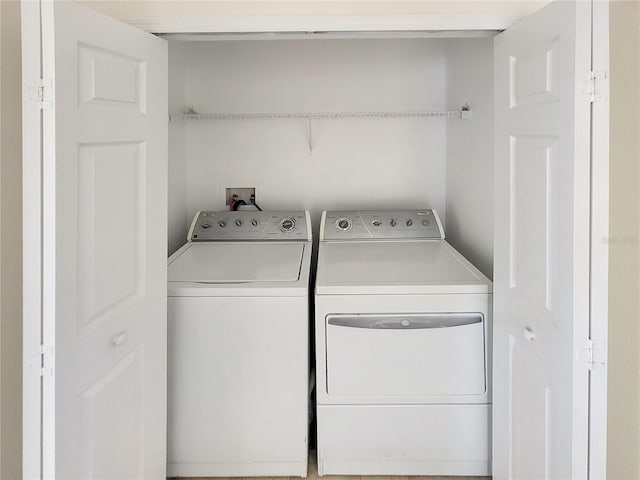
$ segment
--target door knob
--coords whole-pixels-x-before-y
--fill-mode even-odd
[[[123,345],[126,341],[128,337],[128,334],[124,331],[113,336],[111,342],[114,347],[119,347]]]
[[[526,340],[530,341],[534,341],[535,339],[535,333],[531,327],[528,326],[524,328],[523,333],[524,336]]]

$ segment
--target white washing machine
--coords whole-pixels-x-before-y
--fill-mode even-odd
[[[197,212],[189,232],[187,243],[168,259],[168,476],[306,476],[308,455],[309,321],[309,279],[311,252],[311,226],[308,212]]]
[[[317,396],[318,467],[319,474],[396,475],[490,475],[491,380],[490,375],[492,283],[485,276],[445,241],[442,227],[435,210],[420,211],[324,212],[322,218],[315,293],[315,313]]]

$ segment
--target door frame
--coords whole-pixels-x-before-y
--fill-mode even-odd
[[[532,8],[520,5],[487,13],[487,7],[478,7],[474,13],[464,13],[446,6],[442,7],[407,9],[400,13],[394,13],[379,7],[376,13],[371,13],[371,6],[360,7],[357,0],[343,2],[349,7],[332,9],[327,8],[323,11],[302,8],[298,9],[279,8],[277,13],[248,15],[232,9],[223,11],[212,6],[210,11],[198,12],[199,16],[187,16],[181,6],[173,10],[167,7],[151,15],[142,10],[138,11],[135,5],[125,11],[114,9],[107,4],[98,8],[100,12],[113,15],[117,19],[147,32],[157,34],[178,34],[192,32],[217,34],[260,33],[274,33],[357,32],[361,33],[374,32],[388,32],[451,31],[462,31],[503,30],[508,28],[520,19],[542,7]]]
[[[607,439],[607,354],[608,344],[609,238],[609,105],[608,97],[609,53],[609,2],[592,1],[592,64],[591,68],[593,72],[606,72],[606,78],[595,78],[596,97],[591,105],[591,212],[590,291],[590,319],[589,332],[593,346],[589,388],[589,457],[588,474],[590,479],[606,479]]]
[[[42,333],[43,329],[42,318],[42,250],[43,246],[42,225],[42,178],[42,147],[43,143],[42,120],[45,104],[38,101],[37,93],[42,75],[42,63],[22,61],[23,93],[22,97],[23,165],[23,364],[22,372],[23,380],[23,405],[22,472],[24,478],[42,478],[42,442],[43,426],[41,422],[43,377],[44,373]],[[41,44],[40,9],[39,2],[21,1],[21,19],[22,53],[23,57],[42,59]]]
[[[51,100],[52,83],[46,80],[53,74],[55,66],[46,61],[45,48],[53,48],[53,32],[46,29],[45,22],[41,22],[42,16],[53,16],[53,2],[21,0],[22,58],[39,58],[40,63],[22,61],[23,103],[22,123],[23,133],[23,452],[22,465],[24,478],[47,478],[55,462],[55,450],[42,448],[46,442],[55,442],[55,395],[53,346],[55,341],[55,240],[54,236],[55,204],[55,153],[55,130],[43,128],[54,123],[54,113]],[[45,43],[44,38],[52,40]]]

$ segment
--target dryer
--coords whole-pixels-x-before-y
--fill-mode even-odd
[[[168,273],[168,402],[167,475],[171,477],[194,476],[306,476],[308,455],[309,323],[309,279],[311,252],[311,230],[309,212],[226,212],[197,212],[189,231],[187,243],[169,258]]]
[[[490,475],[491,380],[490,375],[492,283],[447,242],[437,213],[432,210],[411,211],[324,212],[322,216],[315,293],[315,316],[317,395],[318,468],[319,474],[394,475]]]

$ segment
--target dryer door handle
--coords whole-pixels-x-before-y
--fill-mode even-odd
[[[399,330],[447,328],[477,324],[483,322],[483,315],[480,313],[441,313],[437,314],[380,314],[358,315],[347,315],[339,314],[326,316],[328,325],[353,328]]]

